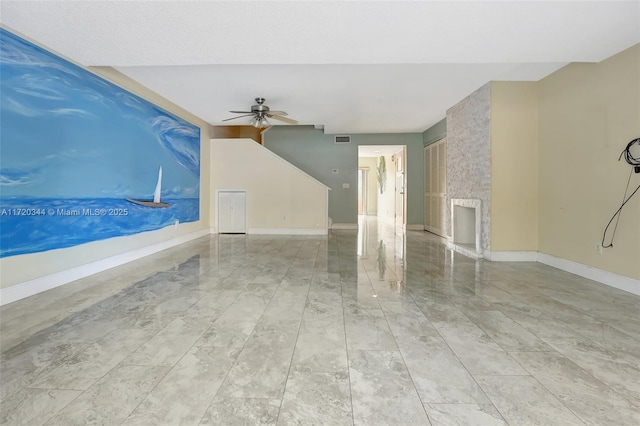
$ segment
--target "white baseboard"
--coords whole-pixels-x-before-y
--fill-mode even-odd
[[[356,223],[332,223],[331,228],[332,229],[345,230],[349,229],[350,231],[351,229],[356,230],[358,229],[358,224]]]
[[[420,224],[410,224],[406,226],[407,231],[408,230],[422,231],[426,230],[425,229],[424,225]]]
[[[513,262],[534,261],[604,284],[636,295],[640,295],[640,280],[638,280],[593,267],[543,253],[538,252],[500,251],[493,252],[489,251],[484,251],[484,258],[491,261],[508,261]],[[449,236],[446,243],[447,247],[471,258],[478,258],[473,251],[453,245]]]
[[[0,289],[0,306],[25,298],[50,289],[60,286],[138,259],[210,234],[210,229],[206,229],[188,234],[159,243],[110,257],[73,268],[48,275]]]
[[[291,228],[250,228],[247,232],[248,234],[261,235],[327,235],[328,231],[327,229],[319,229],[315,228],[311,229]]]
[[[638,280],[623,276],[600,269],[543,253],[538,253],[537,260],[539,262],[598,282],[633,294],[640,295],[640,280]]]
[[[497,261],[520,262],[534,262],[537,260],[538,252],[528,251],[484,251],[484,258],[491,261]]]

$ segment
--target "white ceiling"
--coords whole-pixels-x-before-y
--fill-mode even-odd
[[[0,20],[6,26],[86,66],[112,66],[212,124],[222,124],[222,120],[231,116],[227,110],[249,108],[256,96],[266,97],[271,109],[285,110],[302,124],[324,125],[326,133],[422,132],[443,117],[446,110],[489,80],[538,80],[569,62],[598,62],[640,41],[640,0],[612,1],[294,1],[1,1]],[[247,124],[246,119],[223,124]]]

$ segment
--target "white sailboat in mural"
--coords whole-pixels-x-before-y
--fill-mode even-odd
[[[160,166],[158,173],[158,178],[156,186],[154,193],[153,201],[143,200],[138,200],[134,199],[126,198],[127,201],[140,205],[148,207],[156,207],[154,208],[163,207],[167,207],[171,204],[161,202],[162,175],[162,166]]]

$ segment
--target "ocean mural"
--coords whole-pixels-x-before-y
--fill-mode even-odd
[[[200,138],[199,128],[143,99],[5,30],[0,28],[0,257],[39,252],[73,246],[93,241],[160,229],[174,224],[199,220]]]

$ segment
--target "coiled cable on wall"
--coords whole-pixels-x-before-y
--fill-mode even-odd
[[[631,149],[634,144],[638,144],[640,147],[640,138],[637,138],[630,141],[620,155],[618,161],[624,157],[625,161],[629,164],[633,166],[636,173],[640,173],[640,156],[636,157],[631,153]]]
[[[626,162],[632,166],[629,175],[622,203],[613,215],[604,230],[601,244],[602,248],[608,248],[612,247],[621,213],[623,208],[640,189],[640,184],[627,198],[627,194],[631,178],[632,172],[640,173],[640,157],[636,157],[630,152],[633,145],[638,144],[640,147],[640,138],[637,138],[630,141],[620,155],[618,161],[624,158]],[[605,245],[606,236],[609,226],[617,217],[610,243]]]

